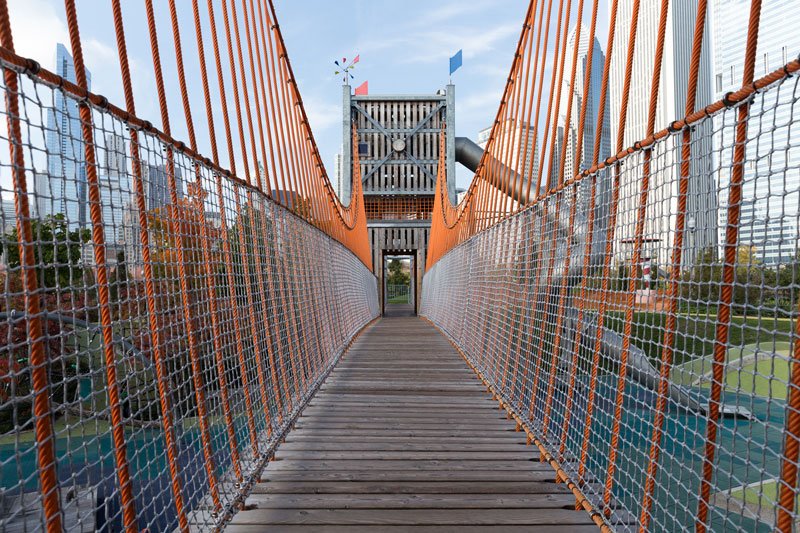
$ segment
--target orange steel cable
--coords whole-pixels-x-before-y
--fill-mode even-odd
[[[630,352],[630,344],[632,332],[633,311],[635,304],[635,293],[638,281],[635,273],[630,276],[625,314],[622,347],[618,374],[616,398],[613,419],[613,424],[604,494],[604,512],[610,513],[610,508],[618,448],[620,419],[621,419],[628,359]],[[647,124],[647,136],[654,133],[666,34],[669,0],[661,0],[660,14],[651,84]],[[641,259],[641,251],[648,201],[651,173],[651,150],[645,150],[638,208],[636,213],[635,238],[632,260],[632,268],[637,269]],[[636,33],[635,23],[638,19],[637,4],[634,4],[634,16],[631,22],[631,35]],[[632,61],[636,43],[633,39],[629,45],[629,61]],[[623,143],[617,142],[620,147]]]
[[[214,454],[207,419],[205,396],[194,322],[193,321],[184,253],[184,244],[180,221],[170,216],[171,229],[176,238],[176,254],[178,266],[180,293],[183,309],[194,389],[197,402],[198,422],[200,427],[201,441],[204,458],[204,464],[208,478],[209,488],[214,506],[219,509],[221,504],[216,477],[216,467],[214,463]],[[169,136],[170,132],[170,124],[159,49],[155,18],[153,10],[152,0],[145,0],[148,26],[155,78],[163,129]],[[167,163],[166,167],[167,183],[172,206],[179,205],[175,173],[174,152],[169,146],[166,150]],[[175,9],[174,2],[169,6],[172,13]]]
[[[583,90],[582,94],[586,96],[589,92],[594,55],[594,48],[593,44],[595,40],[598,9],[598,0],[594,0],[593,4],[588,41],[590,45],[588,48],[585,67]],[[582,153],[584,138],[586,115],[588,99],[582,98],[576,142],[576,148],[575,161],[580,162],[586,154]],[[568,121],[571,117],[571,113],[567,113]],[[573,58],[573,62],[577,59]],[[571,175],[568,179],[572,179]]]
[[[109,404],[112,426],[112,435],[116,468],[119,483],[125,531],[136,532],[136,511],[129,468],[119,386],[116,373],[116,360],[110,304],[108,271],[106,259],[105,232],[100,202],[101,198],[96,164],[92,112],[86,102],[78,102],[78,108],[81,125],[81,134],[84,144],[84,152],[90,216],[92,225],[92,240],[97,275],[97,288]],[[74,0],[65,0],[65,12],[75,68],[76,83],[84,89],[88,88],[76,10]]]
[[[692,155],[691,139],[692,135],[691,129],[685,128],[682,134],[682,155],[679,186],[678,209],[673,247],[672,269],[668,298],[670,307],[666,319],[658,391],[644,491],[640,516],[640,531],[644,532],[649,526],[651,518],[652,494],[655,488],[665,414],[667,403],[667,396],[677,321],[680,274],[680,267],[682,260],[688,190],[691,168],[690,160]],[[695,112],[700,66],[700,62],[707,11],[707,0],[699,0],[697,8],[687,90],[686,115]],[[645,176],[649,178],[650,150],[645,152],[647,166]],[[647,136],[654,135],[654,118],[648,125]],[[663,50],[662,30],[659,26],[659,47]],[[641,244],[641,234],[638,234],[636,260]],[[654,70],[653,87],[657,91],[658,83]],[[657,55],[659,75],[661,55]],[[626,337],[631,337],[626,324]],[[668,6],[664,5],[661,9],[666,12]]]
[[[552,351],[553,355],[551,360],[550,377],[546,398],[546,404],[543,418],[542,431],[545,438],[548,432],[556,374],[557,363],[555,354],[560,353],[562,333],[562,329],[564,321],[564,308],[567,298],[569,270],[571,265],[571,253],[573,240],[568,237],[567,241],[563,273],[561,277],[558,299],[556,323]],[[578,187],[574,186],[570,205],[568,225],[571,229],[574,226],[578,200]]]
[[[561,340],[561,326],[563,322],[563,307],[566,297],[566,284],[568,273],[572,240],[568,238],[564,275],[561,281],[562,286],[559,292],[559,301],[555,328],[549,380],[543,417],[543,436],[547,435],[556,375],[556,356]],[[564,42],[559,65],[560,76],[558,82],[559,87],[556,94],[554,117],[556,117],[552,132],[552,145],[548,174],[552,174],[552,168],[556,143],[557,127],[564,73],[564,65],[567,48],[567,37],[568,23],[570,19],[570,4],[568,4],[565,17],[566,21],[562,38]],[[571,91],[574,86],[577,66],[577,56],[579,41],[577,32],[573,52],[572,66],[570,78],[567,116],[564,128],[565,132],[569,128],[572,97]],[[556,241],[558,234],[557,228],[553,229],[553,253],[549,270],[547,288],[549,297],[556,252]],[[561,149],[557,186],[563,185],[564,179],[564,164],[566,157],[566,141]],[[577,203],[577,187],[570,206],[569,227],[573,227]],[[578,21],[582,21],[584,2],[580,0],[576,17]],[[560,195],[557,203],[556,220],[560,219]],[[550,306],[548,297],[544,309],[546,314]],[[540,346],[539,357],[542,357],[542,351]],[[543,344],[544,335],[540,340]]]
[[[175,431],[167,386],[168,372],[165,364],[157,318],[158,310],[155,299],[155,293],[149,236],[149,221],[147,216],[141,164],[141,157],[137,131],[133,127],[130,131],[133,179],[142,247],[143,266],[146,283],[146,302],[149,319],[149,333],[151,340],[161,414],[161,419],[165,442],[168,468],[170,474],[173,499],[181,531],[188,531],[188,523],[182,491],[182,485],[177,463],[178,453]],[[128,112],[135,115],[135,107],[120,0],[113,0],[112,4],[123,89]]]
[[[554,56],[558,58],[557,71],[558,75],[554,72],[551,77],[551,85],[545,124],[552,124],[550,139],[551,144],[549,157],[547,156],[548,142],[547,132],[545,131],[539,169],[540,174],[544,168],[545,162],[547,160],[547,189],[549,190],[559,185],[563,180],[559,179],[555,180],[552,172],[553,158],[557,137],[558,121],[558,113],[560,105],[560,97],[563,84],[564,66],[567,44],[567,34],[569,26],[570,14],[572,2],[567,0],[566,7],[566,13],[562,15],[564,4],[562,0],[559,7]],[[553,119],[551,123],[551,111]],[[563,22],[563,33],[562,30],[562,20]]]
[[[274,123],[276,139],[280,139],[280,149],[273,153],[272,171],[276,173],[274,159],[277,158],[281,177],[283,189],[288,192],[288,188],[286,180],[287,176],[290,172],[289,167],[289,157],[284,127],[285,100],[281,100],[282,93],[280,89],[280,79],[277,74],[274,47],[271,34],[267,36],[264,35],[263,26],[265,18],[262,14],[259,18],[262,28],[262,39],[266,41],[264,50],[265,58],[265,67],[268,63],[270,73],[268,87],[270,104],[273,114],[277,119]],[[271,21],[267,12],[267,23],[271,25]],[[293,204],[286,203],[287,207],[291,208]],[[259,11],[263,4],[259,3]],[[280,107],[283,101],[284,106]]]
[[[227,224],[223,223],[221,227],[223,252],[227,282],[230,289],[228,293],[230,311],[233,322],[233,331],[239,370],[239,376],[242,381],[247,425],[254,457],[259,457],[259,450],[257,434],[245,358],[244,347],[240,326],[239,305],[234,291],[235,283],[235,278],[233,270],[233,262]],[[231,171],[235,174],[235,161],[224,80],[217,36],[217,29],[212,0],[208,0],[207,5],[209,17],[222,114]],[[210,95],[207,86],[204,82],[204,92],[207,118],[209,127],[209,136],[214,164],[219,164],[219,160]],[[220,172],[214,172],[215,180],[219,202],[220,218],[223,221],[227,220],[226,216],[225,199],[221,176]],[[197,0],[192,0],[196,19],[198,10]],[[203,46],[198,43],[198,48]]]
[[[789,379],[789,388],[786,411],[785,433],[783,447],[783,457],[781,466],[776,525],[778,530],[784,533],[791,533],[795,521],[794,517],[798,482],[798,459],[800,455],[800,395],[798,391],[800,387],[800,342],[795,341],[793,347],[791,369]],[[795,320],[795,338],[800,337],[800,320]]]
[[[229,399],[219,315],[214,275],[204,201],[206,196],[203,190],[202,173],[200,165],[196,163],[194,169],[199,200],[199,214],[201,237],[201,250],[206,278],[206,291],[211,319],[212,341],[220,389],[221,402],[227,431],[233,469],[238,480],[242,480],[241,464],[235,427]],[[170,0],[170,12],[180,90],[191,149],[198,150],[185,76],[179,25],[174,0]],[[197,1],[193,0],[193,11],[198,57],[200,63],[201,77],[205,101],[210,103],[210,98],[201,26]],[[209,112],[209,134],[213,137],[213,115]]]
[[[525,78],[523,83],[524,89],[522,100],[522,115],[526,117],[523,122],[525,128],[524,143],[520,134],[520,142],[517,148],[518,155],[525,146],[525,150],[530,145],[531,119],[533,99],[533,87],[531,87],[531,73],[535,81],[536,71],[535,73],[536,64],[531,70],[531,61],[534,37],[533,26],[535,22],[535,13],[538,0],[532,0],[530,10],[526,22],[526,28],[528,35],[528,45],[527,52],[523,52],[526,57]],[[524,198],[528,198],[530,187],[530,181],[533,175],[527,176],[528,186],[525,185],[526,177],[526,166],[524,163],[520,169],[521,157],[518,157],[516,172],[519,178],[520,185],[520,190],[526,190]],[[518,202],[517,211],[524,207],[524,202]],[[532,173],[533,162],[528,167]],[[530,100],[528,93],[530,88]]]
[[[241,151],[245,177],[247,184],[251,184],[247,151],[247,145],[244,130],[239,93],[239,84],[237,77],[236,61],[234,59],[234,54],[230,28],[230,22],[227,5],[229,0],[222,0],[223,23],[225,31],[233,99],[237,122],[238,129],[239,145]],[[240,69],[242,73],[242,91],[246,94],[246,82],[244,79],[240,45],[237,37],[237,47]],[[229,164],[233,172],[235,168],[235,156],[231,151],[229,154]],[[255,154],[255,147],[252,126],[251,122],[249,131],[251,142],[252,150]],[[218,70],[218,75],[222,84],[222,75]],[[222,115],[227,124],[227,114]],[[231,137],[230,133],[226,131],[227,137]],[[235,18],[235,7],[233,13]]]
[[[541,87],[543,86],[544,74],[545,69],[544,64],[547,46],[547,35],[549,32],[549,23],[552,0],[548,0],[548,5],[547,14],[548,24],[545,33],[544,51],[540,54],[540,48],[542,33],[542,27],[545,1],[541,0],[537,30],[537,39],[536,49],[534,53],[534,65],[533,74],[534,86],[531,90],[528,117],[529,125],[535,91],[537,94],[536,114],[533,122],[534,133],[531,142],[534,147],[538,147],[538,137],[539,115],[541,96]],[[531,174],[528,178],[525,197],[529,199],[533,180],[534,159],[530,164],[531,170]],[[537,185],[534,191],[534,198],[538,197],[540,186],[540,179],[537,172]],[[536,76],[538,68],[541,68],[538,82],[536,82]],[[539,67],[540,61],[541,57],[541,67]]]
[[[598,311],[598,322],[591,369],[590,374],[590,380],[585,418],[583,435],[578,468],[578,482],[582,483],[584,479],[595,399],[600,355],[598,348],[602,333],[602,324],[600,320],[605,310],[601,307]],[[618,9],[618,0],[613,0],[609,16],[610,22],[603,76],[601,86],[601,95],[598,107],[598,127],[595,133],[594,153],[593,157],[595,164],[599,158],[600,143],[604,112],[606,104],[609,77]],[[608,289],[608,268],[611,254],[609,248],[613,239],[607,239],[604,261],[601,289],[601,294],[606,294]],[[616,218],[615,206],[619,199],[619,182],[616,178],[613,187],[610,217]],[[592,185],[592,198],[596,196],[596,177]],[[613,231],[609,230],[606,234],[613,237]],[[580,345],[576,344],[572,349],[579,350]],[[585,257],[588,261],[589,254]],[[590,250],[589,244],[586,250]]]
[[[729,189],[726,232],[720,299],[717,315],[716,334],[712,371],[711,391],[708,407],[703,475],[698,502],[696,529],[699,533],[705,533],[707,526],[709,500],[714,469],[721,396],[724,377],[724,369],[730,325],[732,296],[735,273],[737,248],[739,240],[739,226],[742,195],[742,186],[744,179],[744,162],[746,155],[749,106],[746,101],[738,109],[736,136]],[[753,84],[761,11],[761,0],[752,0],[749,17],[748,32],[744,62],[742,85],[747,86]],[[783,499],[786,495],[785,489],[781,495]]]
[[[258,240],[256,240],[252,248],[252,257],[249,253],[249,248],[245,241],[244,233],[241,229],[238,233],[239,246],[243,253],[242,267],[245,279],[245,294],[248,311],[253,351],[255,356],[256,375],[258,380],[260,393],[267,431],[271,432],[272,428],[266,380],[264,374],[264,364],[259,335],[258,323],[256,319],[256,306],[252,288],[250,267],[251,257],[255,266],[260,296],[264,306],[266,306],[266,300],[263,295],[264,278],[261,273],[261,266],[260,253],[257,246]],[[251,213],[243,212],[241,204],[241,193],[234,189],[235,207],[236,218],[240,221],[247,219],[251,235],[255,235],[255,227],[252,218],[258,216],[248,197],[248,205],[251,209]],[[281,394],[275,394],[279,417],[282,412]],[[271,353],[271,344],[268,353],[270,367],[275,368]],[[264,328],[265,333],[268,334],[270,328]],[[273,387],[278,382],[273,379]]]
[[[536,191],[534,191],[534,198],[538,198],[542,185],[542,179],[544,167],[544,161],[547,156],[547,125],[550,124],[550,117],[551,105],[553,102],[553,89],[555,86],[556,70],[551,72],[550,91],[550,97],[548,103],[544,129],[544,133],[542,147],[542,156],[540,159],[536,179]],[[547,44],[548,37],[550,36],[550,15],[553,4],[553,0],[551,0],[547,7],[547,26],[544,36],[544,45],[542,48],[542,69],[539,79],[539,90],[536,96],[536,123],[538,127],[542,101],[542,94],[544,87],[544,60],[548,53]],[[559,43],[561,36],[561,31],[562,15],[564,8],[564,0],[559,0],[558,7],[558,14],[556,17],[556,42],[552,57],[558,57]],[[535,144],[538,140],[538,135],[534,135],[532,139]],[[548,191],[552,188],[547,183],[545,186]]]
[[[266,145],[262,128],[266,130],[267,135],[266,142],[270,147],[269,159],[274,159],[276,154],[272,146],[273,142],[270,124],[278,128],[284,118],[280,112],[272,115],[273,120],[269,120],[266,91],[264,81],[264,74],[267,65],[266,48],[260,44],[254,9],[253,0],[249,0],[250,10],[249,15],[245,0],[242,0],[242,10],[247,38],[251,69],[253,68],[253,49],[255,54],[258,76],[258,86],[256,86],[256,74],[252,71],[252,76],[256,105],[257,116],[262,139],[262,151],[264,174],[268,176]],[[280,176],[283,183],[287,175],[291,176],[288,166],[285,170],[281,164]],[[273,166],[274,187],[278,189],[278,180]],[[262,115],[259,107],[263,105],[265,127],[262,126]],[[286,147],[286,140],[281,136],[280,146]],[[250,45],[251,24],[254,47]],[[287,203],[288,199],[284,198],[283,203],[291,208],[293,204]],[[272,72],[271,81],[276,83],[274,71]],[[285,184],[284,186],[284,194],[288,194]],[[264,56],[264,62],[262,67],[262,52]],[[294,201],[293,194],[289,198]],[[267,182],[272,183],[268,177]],[[281,152],[277,152],[279,157]],[[267,186],[271,188],[272,184]]]
[[[258,137],[264,166],[268,158],[266,150],[266,138],[264,132],[264,122],[267,118],[262,114],[261,103],[264,95],[259,93],[257,73],[263,77],[263,70],[260,63],[260,55],[258,55],[258,70],[256,68],[254,48],[252,43],[250,29],[250,18],[248,14],[246,0],[241,0],[242,14],[244,25],[244,34],[248,52],[248,59],[250,70],[251,85],[255,110],[255,121],[258,128]],[[259,164],[254,138],[252,154],[258,188],[263,191],[271,191],[270,180],[268,176],[266,167]],[[237,42],[239,41],[238,24],[235,9],[235,0],[231,0]],[[245,97],[248,113],[250,113],[251,102],[248,98],[249,94],[245,92]],[[243,88],[247,86],[244,66],[240,65],[242,70],[243,78]],[[282,203],[291,208],[292,204],[284,199]],[[252,120],[249,115],[247,120]]]
[[[19,236],[20,274],[25,293],[25,302],[28,343],[28,363],[31,368],[31,385],[33,400],[39,481],[46,526],[49,532],[58,532],[62,530],[62,518],[56,467],[55,440],[52,416],[52,408],[49,394],[50,384],[45,351],[37,275],[35,269],[35,247],[31,221],[26,178],[19,105],[20,86],[17,72],[5,66],[3,71],[6,88],[5,103],[8,114],[7,124],[14,193],[14,206],[17,232]],[[0,5],[0,46],[14,53],[14,45],[6,0],[1,0]]]
[[[280,407],[285,404],[290,412],[294,403],[286,379],[286,373],[281,362],[281,378],[285,395],[285,400],[280,399],[279,387],[278,364],[277,360],[280,356],[275,354],[275,348],[278,344],[273,338],[270,327],[266,327],[265,331],[267,354],[267,362],[270,368],[270,376],[273,391],[279,411],[279,422],[283,420],[284,415]],[[269,325],[268,301],[265,287],[274,287],[271,267],[264,268],[262,261],[262,254],[257,244],[254,248],[256,272],[259,287],[258,291],[262,304],[265,324]],[[260,206],[254,205],[252,193],[248,192],[248,202],[254,214],[248,218],[251,230],[255,236],[259,229],[255,224],[254,217],[261,221],[260,229],[264,238],[266,247],[266,239],[269,234],[267,223],[267,215]],[[273,231],[278,232],[275,210],[271,210]],[[287,307],[286,299],[281,299],[280,303],[283,308]],[[280,268],[278,268],[278,282],[282,287]],[[267,254],[267,261],[271,260],[268,254],[269,250],[264,250]],[[269,413],[269,406],[265,404],[265,411]]]
[[[597,178],[594,174],[591,179],[586,235],[587,235],[584,251],[584,260],[582,269],[581,284],[578,302],[576,324],[582,324],[585,310],[584,308],[587,295],[588,274],[594,235]],[[559,449],[559,459],[564,456],[572,409],[579,354],[582,337],[582,331],[581,327],[576,327],[573,342],[573,350],[570,374]],[[598,5],[598,0],[594,0],[590,26],[589,45],[585,69],[583,95],[589,94],[590,73],[592,72],[594,43]],[[577,136],[575,161],[580,162],[582,149],[588,98],[584,98],[582,102]],[[603,92],[599,104],[600,108],[599,113],[602,118],[604,111],[608,77],[605,73],[602,88]],[[593,155],[595,164],[599,155],[596,147]],[[602,128],[596,132],[596,139],[600,139]],[[610,50],[605,60],[610,61]],[[614,18],[612,15],[612,35],[613,31]],[[616,8],[612,8],[612,13],[616,12]],[[596,379],[596,373],[593,373],[593,379]],[[568,252],[567,260],[571,259]],[[588,405],[592,404],[591,398]]]

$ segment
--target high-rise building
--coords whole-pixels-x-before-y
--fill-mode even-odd
[[[165,165],[155,165],[149,164],[142,167],[143,180],[145,184],[147,204],[148,211],[161,208],[172,203],[168,182],[168,177]],[[179,198],[183,198],[183,188],[181,167],[175,166],[175,178],[177,194]]]
[[[109,244],[115,244],[124,238],[123,225],[123,215],[125,208],[131,201],[131,192],[129,176],[127,171],[125,141],[122,135],[115,133],[110,133],[105,137],[104,156],[104,166],[98,168],[98,179],[100,191],[103,220],[106,230],[105,240]]]
[[[797,108],[797,96],[793,89],[786,90],[774,89],[766,92],[754,100],[750,110],[748,139],[759,137],[759,142],[747,143],[742,195],[745,200],[741,206],[739,240],[741,245],[754,247],[756,257],[760,262],[771,264],[792,261],[797,257],[798,241],[797,219],[800,214],[800,138],[797,131],[791,131],[792,114]],[[749,0],[713,0],[714,67],[713,72],[713,86],[715,97],[720,100],[727,92],[738,90],[742,85],[743,67],[748,28]],[[800,32],[785,29],[800,27],[800,11],[795,0],[765,0],[762,5],[756,60],[755,79],[783,66],[800,54]],[[715,120],[714,151],[717,162],[721,208],[727,206],[735,132],[734,114],[718,115]],[[727,211],[720,208],[720,242],[724,240]]]
[[[617,26],[614,40],[609,83],[609,99],[611,152],[628,147],[647,136],[647,130],[652,74],[660,12],[660,2],[644,2],[640,9],[626,121],[622,137],[622,147],[618,146],[620,112],[628,49],[628,40],[634,0],[620,0],[618,4]],[[686,100],[691,52],[698,0],[678,0],[670,3],[667,18],[666,38],[655,118],[655,131],[665,128],[673,121],[686,116]],[[674,137],[659,144],[654,152],[643,238],[648,244],[647,256],[660,263],[668,262],[673,241],[678,199],[676,188],[680,175],[680,137]],[[708,121],[695,126],[692,138],[692,156],[686,217],[695,222],[692,239],[684,239],[683,266],[692,263],[699,250],[717,247],[717,198],[711,154],[712,142],[712,124]],[[634,239],[642,173],[634,161],[623,169],[615,241],[625,246]],[[700,61],[699,82],[696,98],[696,108],[701,108],[712,102],[711,61],[709,32],[707,27]],[[616,253],[626,253],[630,250],[618,249]]]
[[[60,90],[54,90],[54,106],[48,110],[45,140],[47,155],[47,175],[41,174],[34,179],[37,216],[41,218],[60,213],[64,213],[70,228],[85,227],[88,219],[85,155],[77,101]],[[76,82],[74,60],[62,43],[56,45],[56,62],[54,72],[69,81]],[[89,88],[91,88],[91,76],[87,69],[86,75]]]
[[[571,32],[567,41],[563,82],[559,107],[558,123],[560,138],[553,152],[557,157],[554,169],[558,168],[563,143],[567,143],[563,173],[565,180],[575,176],[580,170],[590,167],[594,159],[594,148],[597,129],[603,70],[605,56],[596,37],[591,44],[593,49],[591,71],[587,73],[590,31],[584,24],[578,24]],[[611,140],[609,128],[609,111],[607,105],[604,115],[598,161],[602,161],[611,155]],[[586,115],[581,150],[578,156],[577,144],[581,110],[586,100]],[[578,52],[574,86],[570,87],[572,67],[572,57],[576,39],[578,39]],[[567,129],[567,113],[570,98],[572,98],[569,120],[569,126]],[[588,92],[583,94],[587,75],[589,78]],[[559,169],[554,174],[560,174]]]
[[[499,125],[496,134],[497,138],[492,149],[492,153],[497,160],[502,161],[515,171],[521,173],[525,182],[537,183],[539,162],[538,158],[539,154],[538,146],[534,144],[534,129],[526,122],[509,119]],[[478,132],[477,144],[486,151],[490,138],[492,127],[490,126]],[[531,186],[532,192],[536,186]],[[522,156],[522,161],[518,160]]]
[[[556,139],[551,154],[551,169],[547,186],[551,187],[560,180],[568,180],[583,170],[592,166],[595,160],[602,162],[611,155],[611,139],[609,127],[609,109],[607,105],[600,128],[601,135],[598,153],[595,159],[594,149],[598,127],[599,108],[605,55],[596,36],[592,43],[592,65],[588,66],[588,55],[590,48],[590,28],[580,23],[572,29],[567,41],[563,79],[560,97]],[[593,241],[597,249],[604,249],[606,240],[611,186],[610,180],[601,179],[596,182]],[[576,211],[576,220],[587,220],[590,215],[591,181],[583,179],[578,186],[578,203]],[[585,103],[586,109],[585,121],[579,154],[578,143],[581,109]],[[569,86],[572,79],[572,60],[576,39],[578,40],[578,52],[575,70],[574,86]],[[588,90],[583,94],[588,75]],[[563,169],[561,163],[562,150],[564,155]]]

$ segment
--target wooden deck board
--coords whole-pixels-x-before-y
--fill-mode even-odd
[[[538,460],[538,453],[505,415],[449,343],[432,326],[417,318],[385,318],[373,325],[356,342],[309,403],[246,501],[245,509],[236,514],[227,530],[235,532],[280,531],[453,531],[589,531],[596,530],[588,513],[574,510],[574,496],[564,484],[555,483],[552,467]]]

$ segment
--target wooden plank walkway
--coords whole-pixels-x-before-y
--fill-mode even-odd
[[[243,510],[236,514],[227,530],[236,533],[268,531],[502,531],[596,531],[588,513],[574,510],[575,498],[563,484],[555,484],[552,467],[538,461],[538,453],[526,445],[524,433],[517,432],[449,342],[428,323],[418,318],[383,318],[362,334],[313,398],[263,474]]]

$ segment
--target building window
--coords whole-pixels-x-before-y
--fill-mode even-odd
[[[723,82],[723,78],[722,74],[717,74],[716,77],[716,89],[717,93],[722,91]]]

